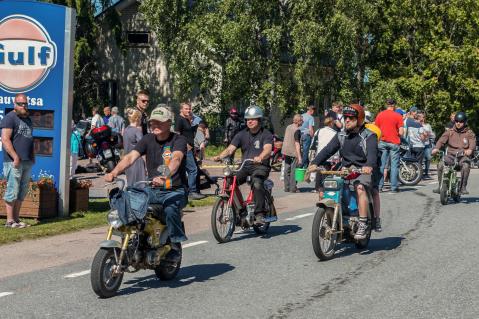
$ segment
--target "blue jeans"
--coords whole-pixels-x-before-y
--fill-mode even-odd
[[[385,142],[381,141],[378,148],[381,153],[381,165],[380,169],[381,173],[381,178],[379,184],[379,189],[383,188],[384,182],[384,170],[387,164],[388,157],[391,161],[390,174],[391,190],[397,190],[398,188],[399,161],[399,149],[400,151],[399,145]]]
[[[309,160],[308,156],[309,154],[309,150],[312,140],[312,138],[309,133],[307,133],[301,135],[301,140],[302,158],[303,162],[302,164],[302,168],[307,168],[309,164]]]
[[[430,143],[428,146],[427,144],[424,150],[424,175],[428,176],[429,175],[430,161],[431,163],[432,153],[431,155],[432,150],[432,146]]]
[[[186,156],[186,170],[188,177],[188,182],[189,192],[191,193],[198,192],[196,182],[198,171],[198,170],[195,158],[192,150],[188,150]]]
[[[33,165],[32,161],[21,161],[19,167],[17,168],[14,167],[13,162],[3,162],[3,173],[7,181],[7,186],[3,198],[6,202],[11,203],[16,200],[23,201],[28,191],[29,183],[31,175],[32,164]]]
[[[166,191],[158,188],[147,188],[149,197],[148,202],[151,204],[159,204],[163,205],[165,216],[167,226],[171,242],[176,243],[188,240],[183,230],[181,219],[181,209],[185,207],[187,202],[187,198],[185,190],[181,188],[180,189],[170,190]]]

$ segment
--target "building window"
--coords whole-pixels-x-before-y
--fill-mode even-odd
[[[140,47],[149,46],[150,38],[150,33],[148,32],[140,32],[128,31],[127,33],[127,37],[128,45],[134,47]]]

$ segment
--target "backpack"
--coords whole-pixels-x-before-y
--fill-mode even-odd
[[[372,135],[376,135],[375,133],[370,130],[366,128],[364,128],[360,133],[359,131],[359,135],[361,139],[361,145],[360,145],[366,157],[367,157],[367,144],[366,142],[368,137]],[[338,138],[340,143],[341,148],[343,147],[347,134],[343,131],[338,134]]]

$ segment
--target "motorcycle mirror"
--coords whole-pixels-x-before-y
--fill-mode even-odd
[[[170,172],[171,174],[169,167],[166,165],[161,165],[157,168],[157,172],[158,172],[160,176],[166,176],[166,177],[170,176]]]

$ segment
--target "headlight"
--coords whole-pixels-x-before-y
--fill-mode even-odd
[[[327,189],[336,189],[338,186],[337,181],[331,180],[328,180],[324,181],[324,188]]]
[[[230,176],[232,175],[232,171],[230,167],[225,167],[223,170],[224,177],[225,176]]]
[[[123,225],[120,219],[119,215],[118,210],[111,210],[107,217],[108,222],[112,227],[117,229]]]

